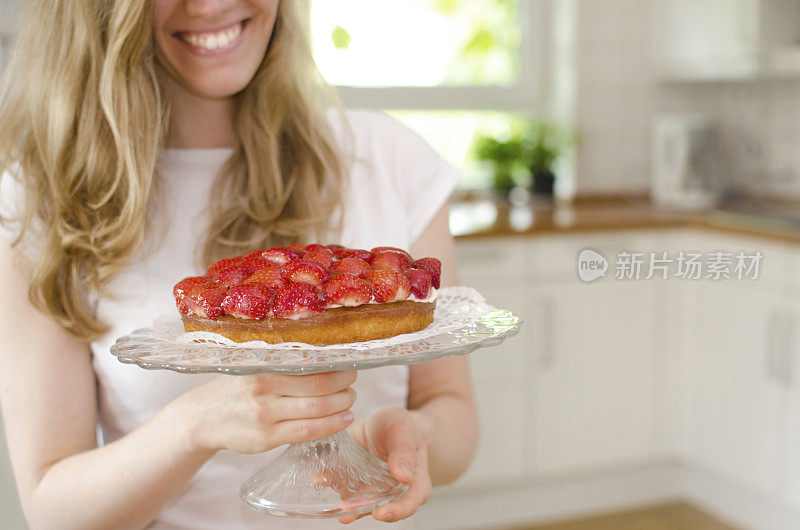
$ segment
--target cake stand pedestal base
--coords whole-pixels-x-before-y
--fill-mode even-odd
[[[369,513],[376,508],[393,500],[404,492],[407,486],[395,480],[389,472],[384,462],[364,449],[344,430],[320,440],[289,445],[283,454],[244,483],[240,491],[241,498],[254,509],[277,516],[299,518],[333,518]]]

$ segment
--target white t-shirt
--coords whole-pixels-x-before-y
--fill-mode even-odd
[[[109,350],[118,337],[151,324],[156,316],[176,313],[171,287],[183,277],[203,272],[197,266],[198,243],[203,241],[209,221],[207,210],[210,186],[232,150],[228,149],[168,149],[160,156],[158,170],[163,182],[161,191],[169,206],[164,217],[155,213],[154,232],[167,234],[161,239],[149,235],[146,243],[158,247],[135,262],[112,280],[109,289],[111,296],[98,299],[97,315],[112,326],[108,333],[91,345],[98,384],[99,420],[104,443],[116,440],[147,420],[177,396],[218,376],[214,374],[182,374],[165,370],[151,371],[118,362]],[[452,192],[457,179],[457,171],[444,161],[420,136],[384,114],[367,111],[348,111],[346,115],[353,129],[355,162],[351,175],[351,185],[344,199],[341,245],[362,248],[387,245],[410,248]],[[290,529],[339,527],[335,521],[282,519],[261,514],[246,506],[238,497],[239,486],[284,448],[256,455],[244,455],[225,450],[212,457],[164,509],[152,528],[232,529],[261,528]],[[404,365],[361,371],[354,386],[358,396],[353,411],[357,420],[388,406],[405,406],[408,388],[408,368]],[[13,199],[18,192],[12,180],[4,178],[0,194],[0,214],[13,215],[18,202]],[[40,248],[32,235],[24,240],[20,250],[34,260]],[[330,119],[339,139],[345,137],[338,114],[330,113]],[[7,226],[0,225],[0,234],[12,239],[19,228],[12,223]],[[366,517],[353,526],[382,525]]]

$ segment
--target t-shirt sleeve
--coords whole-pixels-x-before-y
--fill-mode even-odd
[[[412,245],[419,238],[437,213],[450,197],[459,179],[459,171],[442,157],[422,136],[396,120],[382,113],[374,113],[376,133],[381,137],[382,141],[390,144],[386,150],[391,152],[392,174],[406,215],[408,240]]]
[[[0,236],[6,239],[9,243],[14,243],[22,232],[24,215],[23,207],[25,203],[24,188],[16,175],[5,170],[0,176]],[[41,253],[42,245],[41,237],[43,233],[43,228],[39,218],[33,218],[26,232],[15,248],[30,260],[35,261]]]

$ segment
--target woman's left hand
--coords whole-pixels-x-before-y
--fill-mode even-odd
[[[412,516],[421,505],[425,504],[430,498],[432,486],[428,468],[428,456],[425,441],[413,417],[415,413],[402,408],[388,408],[380,411],[368,419],[353,426],[350,430],[351,435],[363,447],[386,462],[390,472],[396,480],[409,486],[406,492],[393,502],[376,508],[372,513],[374,519],[385,522],[394,522]],[[339,518],[340,523],[350,523],[368,514]]]

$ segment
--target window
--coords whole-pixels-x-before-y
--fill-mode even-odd
[[[314,51],[320,71],[336,87],[347,106],[385,110],[423,135],[446,158],[463,171],[462,186],[485,187],[489,177],[486,171],[469,159],[471,140],[477,132],[502,132],[517,114],[534,114],[543,98],[544,45],[547,33],[533,28],[545,17],[545,3],[537,0],[409,0],[402,2],[377,2],[373,0],[313,0],[311,22]]]

